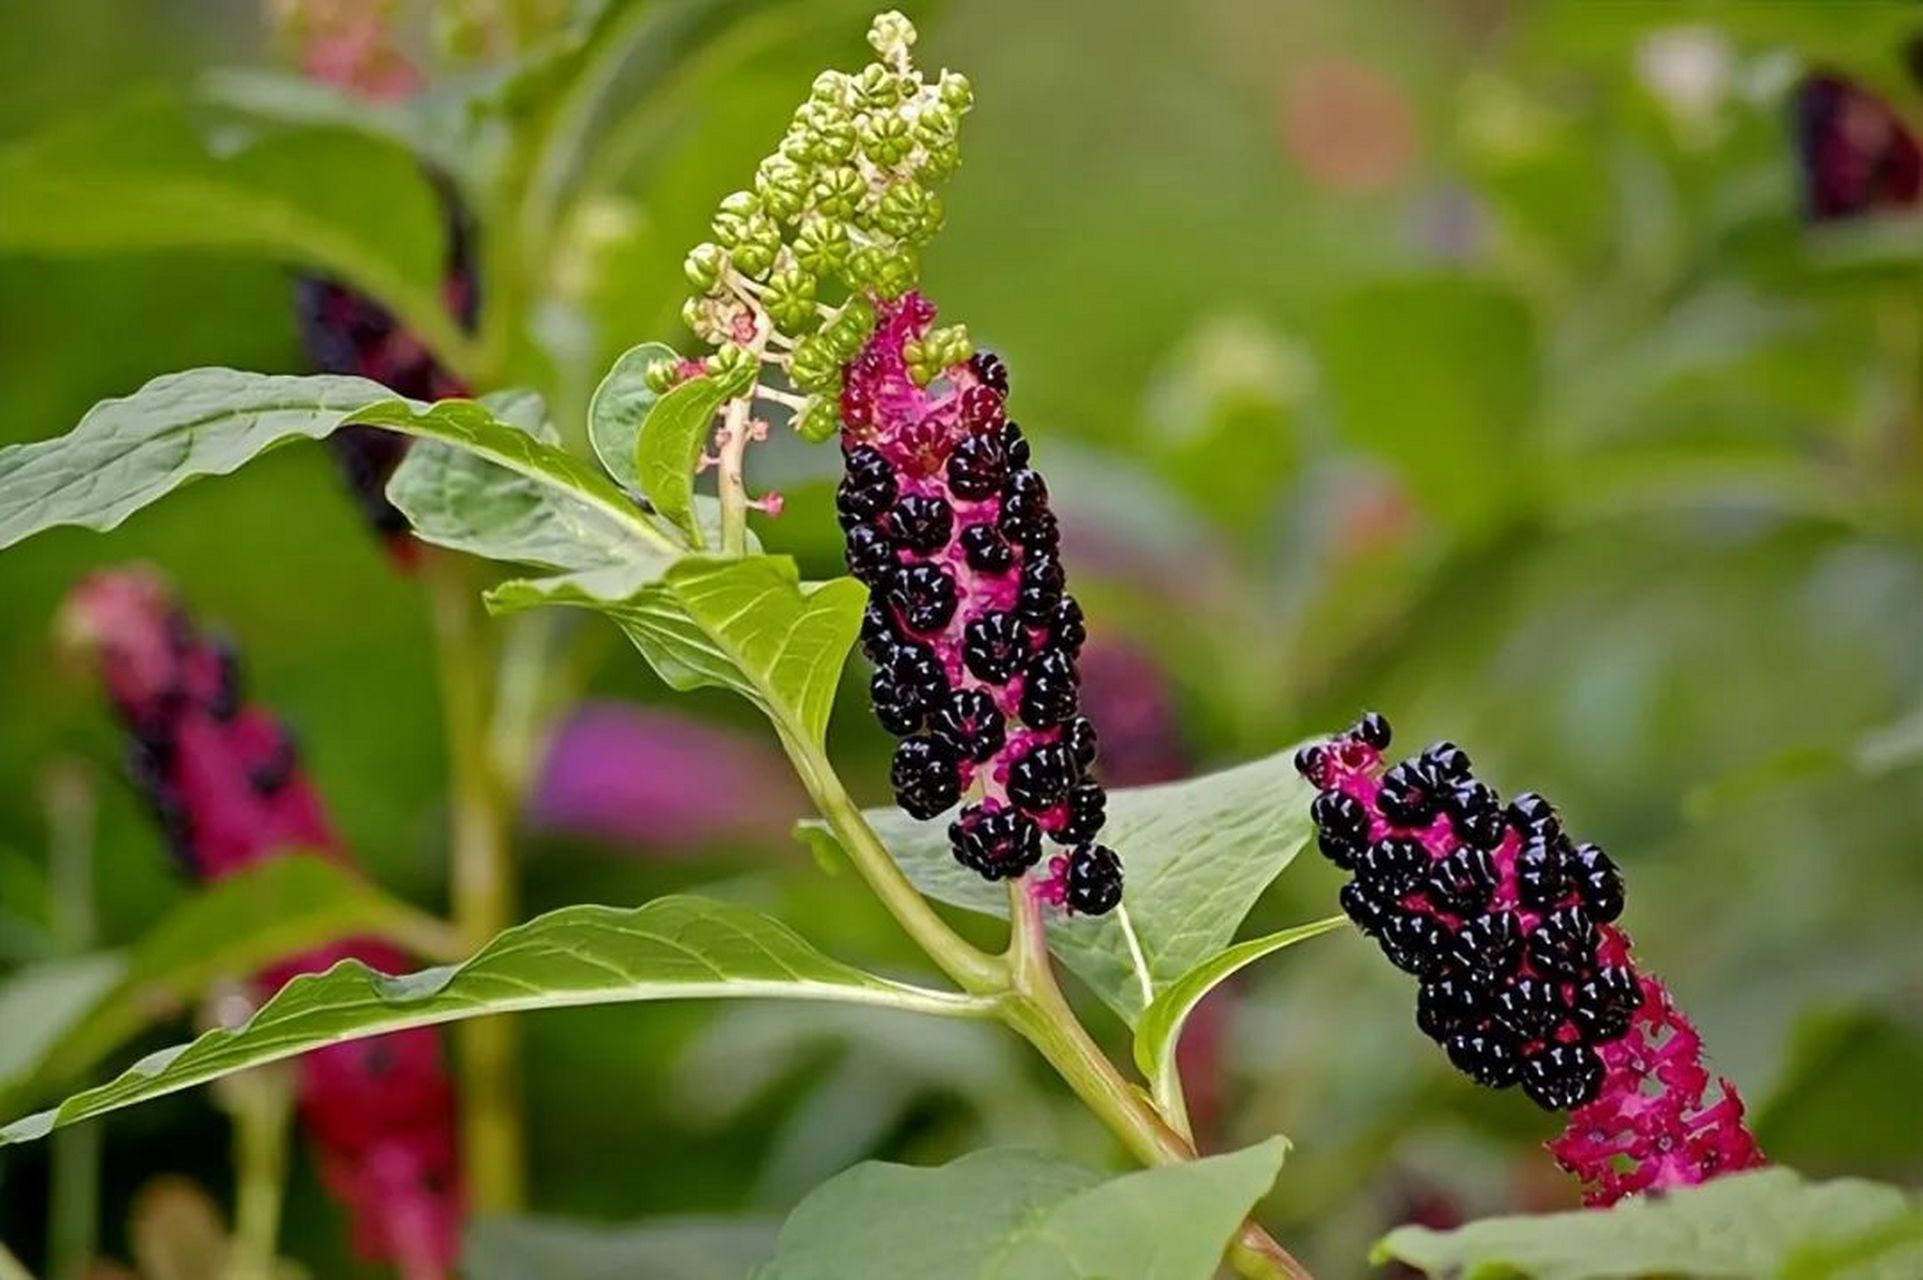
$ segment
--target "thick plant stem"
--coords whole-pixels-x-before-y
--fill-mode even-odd
[[[424,557],[422,572],[431,596],[450,776],[451,899],[454,922],[466,953],[472,954],[514,921],[515,890],[508,835],[508,801],[488,747],[493,675],[477,614],[477,594],[465,561],[431,552]],[[521,1127],[518,1025],[506,1017],[465,1020],[457,1027],[464,1166],[473,1210],[483,1214],[515,1212],[524,1201],[524,1141]]]
[[[1090,1109],[1121,1139],[1136,1159],[1151,1167],[1195,1159],[1193,1146],[1160,1115],[1142,1091],[1125,1079],[1091,1038],[1066,1001],[1055,978],[1048,950],[1040,905],[1020,882],[1010,884],[1011,941],[1008,956],[1015,992],[1005,1019],[1036,1047]],[[1313,1280],[1306,1268],[1256,1223],[1248,1222],[1227,1255],[1238,1273],[1253,1280]]]
[[[725,410],[717,454],[719,461],[717,484],[721,518],[722,552],[735,557],[744,554],[746,545],[747,492],[744,471],[744,457],[749,438],[750,396],[744,396],[729,402]]]
[[[906,932],[939,967],[965,991],[976,994],[1001,992],[1007,988],[1008,972],[1002,961],[977,949],[954,932],[907,879],[847,793],[822,750],[784,728],[780,731],[783,745],[816,806],[859,873]]]
[[[225,1280],[271,1280],[277,1267],[278,1241],[287,1170],[288,1134],[292,1111],[292,1078],[279,1068],[271,1067],[233,1079],[230,1110],[234,1125],[234,1159],[237,1177],[234,1235]]]

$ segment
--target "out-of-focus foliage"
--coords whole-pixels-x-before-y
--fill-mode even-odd
[[[1047,464],[1093,629],[1156,656],[1197,768],[1239,763],[1378,706],[1411,741],[1453,737],[1504,790],[1541,789],[1626,867],[1629,927],[1754,1103],[1765,1147],[1806,1171],[1923,1179],[1914,1095],[1923,1029],[1913,924],[1923,907],[1923,798],[1914,739],[1923,685],[1923,238],[1915,213],[1813,226],[1803,218],[1790,94],[1812,68],[1850,75],[1923,128],[1923,96],[1902,61],[1923,17],[1908,5],[1575,5],[1502,0],[1205,0],[1193,5],[975,0],[923,16],[922,61],[966,68],[979,102],[925,279],[932,296],[1016,370],[1014,408]],[[349,843],[388,890],[429,907],[442,901],[441,755],[424,600],[390,568],[317,449],[300,445],[98,535],[66,530],[0,556],[0,966],[49,958],[60,930],[46,915],[44,763],[61,754],[109,762],[116,748],[88,681],[58,665],[48,625],[65,587],[91,566],[142,557],[245,641],[254,687],[292,721]],[[666,1007],[546,1014],[528,1025],[538,1209],[599,1220],[788,1210],[811,1183],[860,1157],[943,1161],[1030,1123],[1095,1164],[1109,1154],[1024,1055],[959,1045],[938,1065],[837,1018],[802,1036],[793,1009]],[[1344,1275],[1386,1226],[1569,1203],[1534,1146],[1548,1131],[1529,1107],[1458,1083],[1410,1024],[1407,989],[1357,940],[1339,937],[1253,968],[1203,1004],[1191,1028],[1190,1103],[1213,1150],[1286,1131],[1296,1143],[1263,1215],[1311,1260]],[[611,107],[597,155],[543,213],[553,246],[519,359],[564,423],[581,422],[600,373],[635,342],[679,339],[680,258],[821,66],[860,33],[859,7],[827,0],[758,6],[724,52],[637,72],[640,108]],[[194,364],[298,372],[287,271],[256,260],[155,250],[103,258],[0,256],[0,443],[64,432],[93,401]],[[269,65],[257,7],[237,0],[73,0],[0,12],[0,144],[40,132],[118,90],[187,84],[208,66]],[[797,920],[828,953],[883,973],[913,965],[886,916],[793,844],[736,832],[688,857],[528,837],[526,907],[631,901],[694,886]],[[159,1170],[223,1186],[224,1121],[193,1095],[125,1116],[107,1132],[108,1224]],[[96,876],[104,941],[128,944],[185,893],[128,792],[103,782]],[[754,463],[790,500],[763,542],[832,569],[831,452],[781,442]],[[351,1274],[332,1212],[305,1171],[296,1177],[286,1251],[323,1275]],[[46,1158],[34,1147],[0,1162],[0,1240],[37,1250]],[[1334,876],[1304,858],[1257,905],[1247,936],[1329,913]],[[867,800],[882,798],[885,746],[846,688],[832,743]],[[688,1106],[689,1077],[720,1045],[768,1064],[735,1080],[730,1105]],[[651,701],[665,696],[643,663],[602,637],[596,692]],[[706,692],[679,708],[760,735],[752,709]]]

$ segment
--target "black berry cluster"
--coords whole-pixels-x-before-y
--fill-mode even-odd
[[[1392,736],[1386,719],[1370,712],[1343,736],[1297,753],[1296,767],[1319,791],[1311,807],[1321,852],[1352,877],[1339,894],[1343,910],[1395,965],[1420,979],[1416,1022],[1468,1076],[1498,1089],[1519,1083],[1531,1099],[1549,1111],[1577,1108],[1597,1097],[1606,1069],[1597,1048],[1624,1037],[1643,998],[1624,936],[1611,926],[1623,910],[1623,888],[1616,866],[1599,846],[1572,842],[1552,805],[1530,792],[1507,803],[1473,775],[1469,757],[1447,741],[1384,770],[1382,756]]]
[[[1046,841],[1064,847],[1039,892],[1077,912],[1102,915],[1120,901],[1123,874],[1113,852],[1094,842],[1104,823],[1107,794],[1089,775],[1097,754],[1096,730],[1080,712],[1078,657],[1086,637],[1082,610],[1065,588],[1058,523],[1020,427],[1006,417],[1007,370],[998,357],[978,353],[924,386],[910,375],[908,354],[933,320],[933,307],[913,293],[880,307],[881,320],[864,349],[845,369],[841,399],[845,472],[836,497],[850,571],[872,591],[861,642],[875,669],[870,688],[877,717],[900,740],[890,778],[902,809],[923,820],[964,804],[949,832],[957,861],[990,880],[1020,878],[1043,861]]]

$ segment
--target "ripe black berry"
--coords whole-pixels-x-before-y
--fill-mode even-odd
[[[1443,1044],[1452,1064],[1478,1082],[1492,1088],[1505,1088],[1516,1083],[1520,1070],[1520,1053],[1512,1038],[1498,1029],[1486,1028],[1452,1035]]]
[[[1598,846],[1591,842],[1576,847],[1569,861],[1568,869],[1582,903],[1591,918],[1599,923],[1611,923],[1619,917],[1624,906],[1624,892],[1620,874],[1612,859]]]
[[[1431,775],[1439,780],[1450,783],[1458,783],[1470,780],[1472,765],[1470,759],[1462,749],[1451,741],[1441,741],[1433,744],[1422,753],[1421,760]]]
[[[1436,816],[1437,802],[1431,788],[1433,780],[1417,761],[1403,761],[1390,769],[1384,776],[1377,803],[1384,817],[1398,826],[1417,828],[1425,826]]]
[[[973,501],[984,500],[1000,492],[1007,475],[1007,462],[1001,437],[996,434],[967,436],[957,444],[947,463],[947,475],[950,488],[957,497]]]
[[[1003,486],[1000,525],[1002,531],[1011,541],[1024,546],[1029,545],[1029,535],[1040,520],[1050,514],[1048,490],[1042,476],[1034,470],[1022,468],[1010,472]]]
[[[915,691],[926,707],[937,707],[947,699],[951,691],[945,671],[939,659],[929,646],[913,641],[897,643],[885,663],[899,686]]]
[[[1049,625],[1049,639],[1052,644],[1068,653],[1071,658],[1078,656],[1087,638],[1086,625],[1082,609],[1072,596],[1064,595],[1057,607],[1055,616]]]
[[[1099,752],[1099,739],[1093,724],[1084,717],[1077,717],[1064,727],[1059,740],[1068,751],[1080,773],[1086,773],[1094,766]]]
[[[1338,894],[1339,905],[1361,932],[1372,937],[1378,934],[1386,918],[1401,908],[1395,898],[1371,883],[1360,880],[1351,880],[1341,888]]]
[[[927,708],[919,689],[899,682],[893,669],[886,666],[877,670],[870,680],[870,694],[877,719],[888,732],[900,737],[918,732],[923,725]]]
[[[1360,801],[1346,792],[1331,791],[1318,794],[1310,807],[1311,819],[1323,833],[1342,837],[1358,845],[1366,841],[1369,823],[1367,811]]]
[[[1642,992],[1634,976],[1627,968],[1609,965],[1597,970],[1593,976],[1576,986],[1570,1017],[1586,1042],[1596,1044],[1612,1041],[1626,1033],[1643,999]]]
[[[1084,844],[1070,853],[1066,875],[1066,902],[1071,910],[1084,915],[1104,915],[1120,903],[1123,890],[1123,875],[1120,860],[1112,850],[1097,844]]]
[[[1510,802],[1508,813],[1510,824],[1526,835],[1544,831],[1553,826],[1559,828],[1559,821],[1556,809],[1544,798],[1533,791],[1517,794]]]
[[[1069,791],[1065,802],[1067,817],[1055,835],[1059,843],[1074,845],[1091,840],[1104,824],[1106,813],[1106,791],[1096,782],[1084,781],[1073,786]]]
[[[1030,462],[1030,447],[1019,427],[1012,419],[1003,424],[1000,435],[1003,451],[1010,468],[1025,466]]]
[[[1327,759],[1327,750],[1323,746],[1311,744],[1299,748],[1292,759],[1297,773],[1313,785],[1320,785]]]
[[[1542,980],[1528,977],[1518,977],[1497,992],[1491,1005],[1496,1019],[1523,1040],[1541,1040],[1550,1037],[1561,1024],[1568,1012],[1554,986]]]
[[[1493,911],[1468,922],[1455,936],[1453,951],[1455,961],[1465,972],[1487,985],[1492,985],[1512,975],[1522,957],[1523,939],[1516,918],[1506,911]]]
[[[858,580],[872,588],[883,586],[898,564],[894,547],[888,536],[872,525],[859,525],[848,531],[845,544],[845,556],[850,573]]]
[[[1385,956],[1398,968],[1415,975],[1426,976],[1441,973],[1447,961],[1445,950],[1448,939],[1447,931],[1432,917],[1424,913],[1404,910],[1387,912],[1380,927],[1378,943]]]
[[[891,763],[891,779],[899,806],[918,820],[932,818],[954,804],[960,797],[961,786],[958,753],[951,744],[940,738],[917,737],[905,739],[898,744]]]
[[[990,880],[1013,878],[1040,861],[1043,849],[1040,830],[1030,818],[1010,809],[987,810],[981,805],[967,806],[949,828],[950,848],[958,862]]]
[[[954,513],[949,503],[939,498],[925,495],[910,494],[900,497],[885,519],[887,529],[900,545],[917,552],[930,554],[943,548],[948,542],[954,528]]]
[[[1073,662],[1065,652],[1050,648],[1034,656],[1025,668],[1020,704],[1020,716],[1024,723],[1034,728],[1047,728],[1064,722],[1075,715],[1079,704],[1079,675]]]
[[[1007,366],[998,356],[991,352],[983,351],[975,354],[970,361],[970,367],[981,382],[1005,396],[1009,389],[1009,382]]]
[[[1529,836],[1517,853],[1516,861],[1518,900],[1522,906],[1535,911],[1548,911],[1561,902],[1570,889],[1563,851],[1563,840],[1559,832],[1550,831]]]
[[[1454,833],[1463,844],[1484,849],[1493,849],[1501,842],[1505,829],[1504,811],[1494,791],[1480,781],[1468,780],[1457,785],[1444,802]]]
[[[1036,625],[1045,625],[1052,617],[1063,597],[1065,574],[1058,558],[1050,553],[1037,552],[1029,554],[1022,566],[1016,610],[1028,621]]]
[[[1426,849],[1414,839],[1390,837],[1369,845],[1357,856],[1355,870],[1358,879],[1367,881],[1398,897],[1412,889],[1428,870],[1430,859]]]
[[[959,541],[967,564],[977,572],[995,574],[1007,570],[1014,562],[1015,552],[992,523],[981,523],[964,527]]]
[[[1370,711],[1364,713],[1351,732],[1354,737],[1365,744],[1379,751],[1384,750],[1389,746],[1392,736],[1392,729],[1387,719],[1377,712]]]
[[[928,721],[931,730],[951,742],[962,756],[979,763],[988,761],[1006,740],[1006,724],[1000,709],[985,691],[970,688],[956,691],[948,701],[934,710]]]
[[[1594,1051],[1583,1045],[1552,1044],[1522,1063],[1521,1080],[1524,1093],[1546,1111],[1571,1110],[1592,1101],[1600,1090],[1604,1074],[1603,1064]]]
[[[991,684],[1000,685],[1009,680],[1024,663],[1029,653],[1031,640],[1027,629],[1013,613],[990,610],[971,620],[964,629],[963,660],[968,670],[978,678]]]
[[[882,602],[871,597],[865,608],[860,630],[860,640],[864,654],[874,663],[880,664],[892,653],[901,639],[890,614]]]
[[[1038,813],[1061,802],[1076,779],[1074,764],[1066,749],[1058,744],[1040,744],[1032,747],[1010,767],[1007,783],[1008,796],[1021,808],[1031,813]]]
[[[1538,971],[1554,979],[1573,981],[1581,979],[1593,965],[1598,938],[1595,926],[1580,907],[1565,907],[1553,912],[1538,923],[1527,938],[1527,956]]]
[[[949,571],[938,564],[919,563],[902,566],[894,575],[888,587],[888,597],[903,625],[912,632],[928,634],[941,630],[954,616],[958,603],[957,585]]]
[[[1418,989],[1416,1019],[1418,1026],[1428,1037],[1439,1042],[1454,1034],[1468,1029],[1483,1016],[1478,1006],[1478,995],[1472,987],[1458,976],[1444,974],[1422,983]]]
[[[1432,864],[1420,887],[1433,905],[1456,916],[1467,918],[1478,915],[1486,909],[1498,885],[1498,875],[1492,856],[1485,849],[1464,846]]]
[[[837,489],[837,510],[845,529],[874,519],[890,507],[897,497],[898,487],[893,468],[881,453],[870,446],[862,445],[848,452],[844,475]]]

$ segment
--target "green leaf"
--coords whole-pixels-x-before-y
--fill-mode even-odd
[[[126,957],[116,953],[99,953],[39,962],[14,971],[0,986],[0,1026],[7,1027],[7,1036],[0,1040],[0,1095],[33,1074],[43,1060],[104,996],[123,980],[127,967]]]
[[[195,1041],[150,1055],[108,1084],[75,1095],[57,1108],[0,1127],[0,1144],[38,1139],[53,1129],[335,1042],[472,1017],[532,1009],[673,999],[770,997],[848,1001],[951,1016],[982,1016],[993,1007],[986,1001],[893,983],[827,958],[779,922],[741,907],[689,897],[668,897],[631,910],[589,905],[566,907],[504,932],[465,963],[391,978],[349,959],[323,974],[297,976],[240,1028],[212,1030]]]
[[[1158,993],[1225,948],[1259,896],[1305,845],[1312,831],[1307,811],[1313,793],[1293,769],[1292,749],[1227,770],[1184,781],[1110,791],[1107,822],[1100,839],[1118,852],[1126,868],[1124,902],[1146,958],[1153,989]],[[946,834],[947,817],[923,823],[893,808],[866,811],[867,818],[918,889],[941,901],[997,916],[1006,916],[1005,888],[984,881],[954,862]],[[1097,918],[1057,916],[1049,922],[1050,949],[1133,1026],[1147,1004],[1117,913]],[[830,849],[839,848],[822,824],[811,820],[798,827],[799,837]]]
[[[461,339],[440,295],[446,248],[442,203],[414,158],[393,145],[336,129],[273,130],[248,134],[229,130],[217,149],[205,139],[176,100],[155,93],[129,95],[102,112],[0,151],[0,252],[58,254],[193,249],[263,256],[338,278],[387,304],[438,350]]]
[[[1060,1277],[1127,1277],[1131,1280],[1190,1280],[1211,1275],[1247,1213],[1269,1188],[1280,1168],[1287,1145],[1278,1138],[1237,1153],[1110,1177],[1040,1154],[1016,1150],[981,1151],[936,1169],[867,1162],[823,1184],[799,1205],[781,1231],[775,1258],[757,1280],[1050,1280]]]
[[[1159,991],[1153,1003],[1141,1013],[1134,1039],[1134,1059],[1146,1078],[1155,1083],[1168,1075],[1186,1018],[1210,991],[1246,966],[1277,951],[1345,926],[1348,917],[1340,914],[1239,943],[1211,957]]]
[[[693,517],[693,472],[708,441],[715,415],[722,404],[745,389],[738,378],[723,383],[704,375],[678,384],[654,403],[641,424],[637,441],[634,468],[640,487],[661,515],[680,527],[699,550],[704,541]],[[745,371],[752,377],[752,365]]]
[[[487,595],[489,607],[501,612],[543,603],[595,608],[616,622],[670,687],[681,690],[707,686],[731,689],[757,704],[783,735],[818,746],[823,742],[841,672],[858,631],[867,592],[848,577],[821,584],[802,584],[792,558],[771,556],[719,557],[691,555],[678,559],[655,581],[638,584],[620,569],[502,584]]]
[[[755,1218],[671,1217],[612,1227],[545,1218],[484,1218],[473,1223],[466,1232],[462,1274],[471,1280],[740,1280],[773,1253],[777,1223]]]
[[[1460,1276],[1464,1280],[1620,1280],[1657,1275],[1685,1275],[1706,1280],[1748,1280],[1780,1274],[1793,1255],[1856,1240],[1912,1218],[1918,1208],[1900,1189],[1852,1178],[1813,1184],[1789,1169],[1774,1168],[1730,1176],[1654,1198],[1629,1199],[1610,1209],[1486,1219],[1444,1233],[1410,1225],[1396,1230],[1375,1246],[1374,1262],[1400,1261],[1435,1276]],[[1904,1271],[1878,1265],[1841,1272],[1857,1280],[1904,1280],[1917,1274],[1912,1253]]]
[[[589,436],[596,455],[611,477],[625,487],[645,493],[637,466],[638,442],[641,426],[660,397],[646,382],[646,370],[662,359],[679,360],[677,351],[663,343],[652,342],[637,345],[622,353],[599,384],[589,404]]]
[[[241,871],[192,895],[157,922],[129,951],[60,963],[77,974],[60,1007],[60,1023],[51,1034],[10,1039],[0,1054],[0,1096],[28,1083],[69,1081],[147,1026],[178,1013],[222,978],[245,977],[273,962],[351,935],[379,936],[429,956],[445,956],[450,942],[441,923],[392,897],[336,861],[315,855],[289,854]],[[0,1010],[7,1010],[15,986],[36,981],[24,975],[0,990]],[[94,976],[82,984],[77,975],[84,971]]]
[[[207,367],[153,379],[133,395],[97,403],[66,436],[0,449],[0,549],[51,527],[70,524],[105,531],[193,478],[231,473],[264,451],[291,440],[323,437],[344,424],[375,425],[460,446],[508,470],[563,493],[642,539],[664,547],[672,545],[607,478],[554,447],[495,419],[485,406],[469,401],[448,401],[420,410],[366,379],[328,375],[295,377]]]

